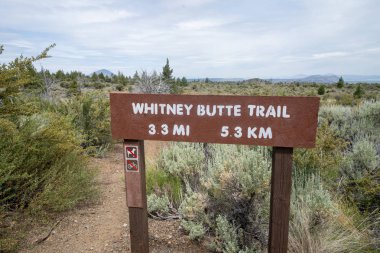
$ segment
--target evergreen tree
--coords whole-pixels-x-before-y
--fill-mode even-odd
[[[68,89],[67,94],[69,96],[75,96],[80,94],[81,92],[80,86],[79,85],[77,81],[75,80],[71,82]]]
[[[106,79],[103,73],[102,72],[98,74],[99,79],[102,81],[106,81]]]
[[[122,85],[126,85],[125,79],[126,79],[124,75],[123,76],[122,72],[118,71],[117,75],[112,75],[111,77],[111,81],[112,83],[116,83]]]
[[[360,86],[362,85],[358,85],[353,95],[354,95],[355,98],[362,98],[363,94],[364,96],[364,91],[362,87]]]
[[[341,75],[337,83],[337,85],[338,88],[342,88],[344,85],[344,81]]]
[[[95,82],[98,81],[98,76],[95,72],[93,73],[92,73],[91,77],[91,81]]]
[[[324,95],[325,93],[325,87],[326,86],[322,85],[318,88],[318,95]]]
[[[172,75],[173,71],[174,70],[170,68],[169,62],[168,58],[167,58],[165,66],[163,67],[162,74],[164,81],[169,81],[173,79]]]
[[[188,81],[187,81],[186,77],[182,77],[181,82],[182,86],[187,86],[188,85]]]
[[[137,70],[134,74],[133,78],[132,79],[133,83],[137,82],[140,78],[138,73]]]
[[[61,81],[65,79],[66,77],[65,73],[61,70],[58,70],[55,74],[55,78]]]

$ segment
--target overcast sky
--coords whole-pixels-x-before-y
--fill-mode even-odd
[[[54,70],[62,69],[66,71],[79,70],[88,73],[104,68],[115,72],[120,71],[131,76],[136,70],[161,71],[168,57],[175,76],[198,77],[260,77],[264,78],[291,76],[301,74],[380,74],[380,0],[273,0],[269,1],[239,0],[141,0],[137,1],[115,0],[64,0],[60,1],[30,0],[0,0],[0,44],[4,45],[5,51],[0,57],[0,63],[6,62],[21,54],[27,56],[36,55],[53,42],[57,44],[50,54],[52,58],[39,62],[37,66]]]

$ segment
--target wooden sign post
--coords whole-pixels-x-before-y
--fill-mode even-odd
[[[145,174],[144,140],[126,140],[125,138],[123,147],[124,153],[124,166],[127,197],[127,202],[129,214],[130,232],[131,248],[131,252],[149,252],[148,224],[147,209],[146,183]]]
[[[124,156],[127,203],[129,210],[131,241],[132,252],[149,252],[145,176],[144,147],[143,140],[198,142],[253,145],[273,146],[269,235],[268,253],[287,252],[291,182],[292,158],[293,147],[313,148],[315,143],[319,102],[319,97],[241,96],[162,95],[144,94],[110,93],[112,137],[116,139],[124,139]]]
[[[291,188],[292,160],[293,148],[273,147],[272,160],[271,192],[270,205],[270,215],[269,232],[268,253],[278,253],[287,252],[290,205]]]

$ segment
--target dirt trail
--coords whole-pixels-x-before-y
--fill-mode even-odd
[[[24,253],[30,253],[71,252],[75,253],[86,252],[130,252],[130,245],[128,217],[128,210],[126,205],[122,155],[122,149],[121,145],[117,145],[114,150],[108,154],[106,158],[91,160],[91,166],[96,166],[100,171],[98,181],[101,191],[101,196],[98,204],[89,206],[75,210],[66,215],[63,219],[54,229],[48,239],[39,244],[33,243],[38,239],[49,233],[49,228],[40,228],[32,229],[28,241],[29,247],[20,251]],[[199,247],[191,243],[187,237],[179,230],[179,221],[158,221],[149,219],[149,228],[150,248],[151,252],[205,252]],[[145,142],[147,157],[151,157],[155,155],[159,146],[154,142]]]

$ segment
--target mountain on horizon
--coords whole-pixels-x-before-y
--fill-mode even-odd
[[[345,81],[351,83],[363,82],[370,83],[380,83],[380,75],[343,75],[344,82]]]
[[[221,78],[215,77],[217,78],[206,78],[211,82],[234,82],[242,81],[246,80],[243,78]],[[188,81],[204,81],[207,79],[205,78],[187,78]]]
[[[327,74],[329,75],[311,75],[298,78],[291,78],[271,79],[266,79],[275,83],[282,82],[288,83],[289,82],[297,82],[314,83],[312,82],[319,83],[328,83],[326,84],[336,83],[339,79],[340,78],[336,75],[332,74]]]
[[[100,69],[102,70],[98,70],[94,72],[94,73],[98,75],[102,73],[104,76],[110,77],[114,75],[115,74],[110,71],[106,69]]]
[[[307,83],[318,83],[333,84],[338,82],[340,76],[342,76],[345,82],[350,83],[380,83],[380,75],[354,75],[350,74],[344,75],[339,75],[333,74],[327,73],[329,74],[323,74],[307,75],[303,74],[295,75],[290,77],[270,78],[220,78],[216,77],[212,78],[207,78],[212,82],[236,82],[243,81],[260,80],[267,81],[275,83],[290,83],[294,82]],[[101,72],[105,76],[110,77],[114,76],[114,73],[106,69],[101,69],[94,72],[99,75]],[[187,80],[191,82],[192,81],[205,81],[206,78],[188,78]]]
[[[282,78],[264,79],[270,81],[274,83],[284,82],[285,83],[295,82],[314,83],[323,83],[330,84],[338,82],[340,76],[333,74],[326,74],[324,75],[315,75],[303,76],[303,75],[298,78],[297,77],[287,78]],[[368,83],[380,83],[380,75],[341,75],[345,82],[350,83],[357,83],[361,82]]]

